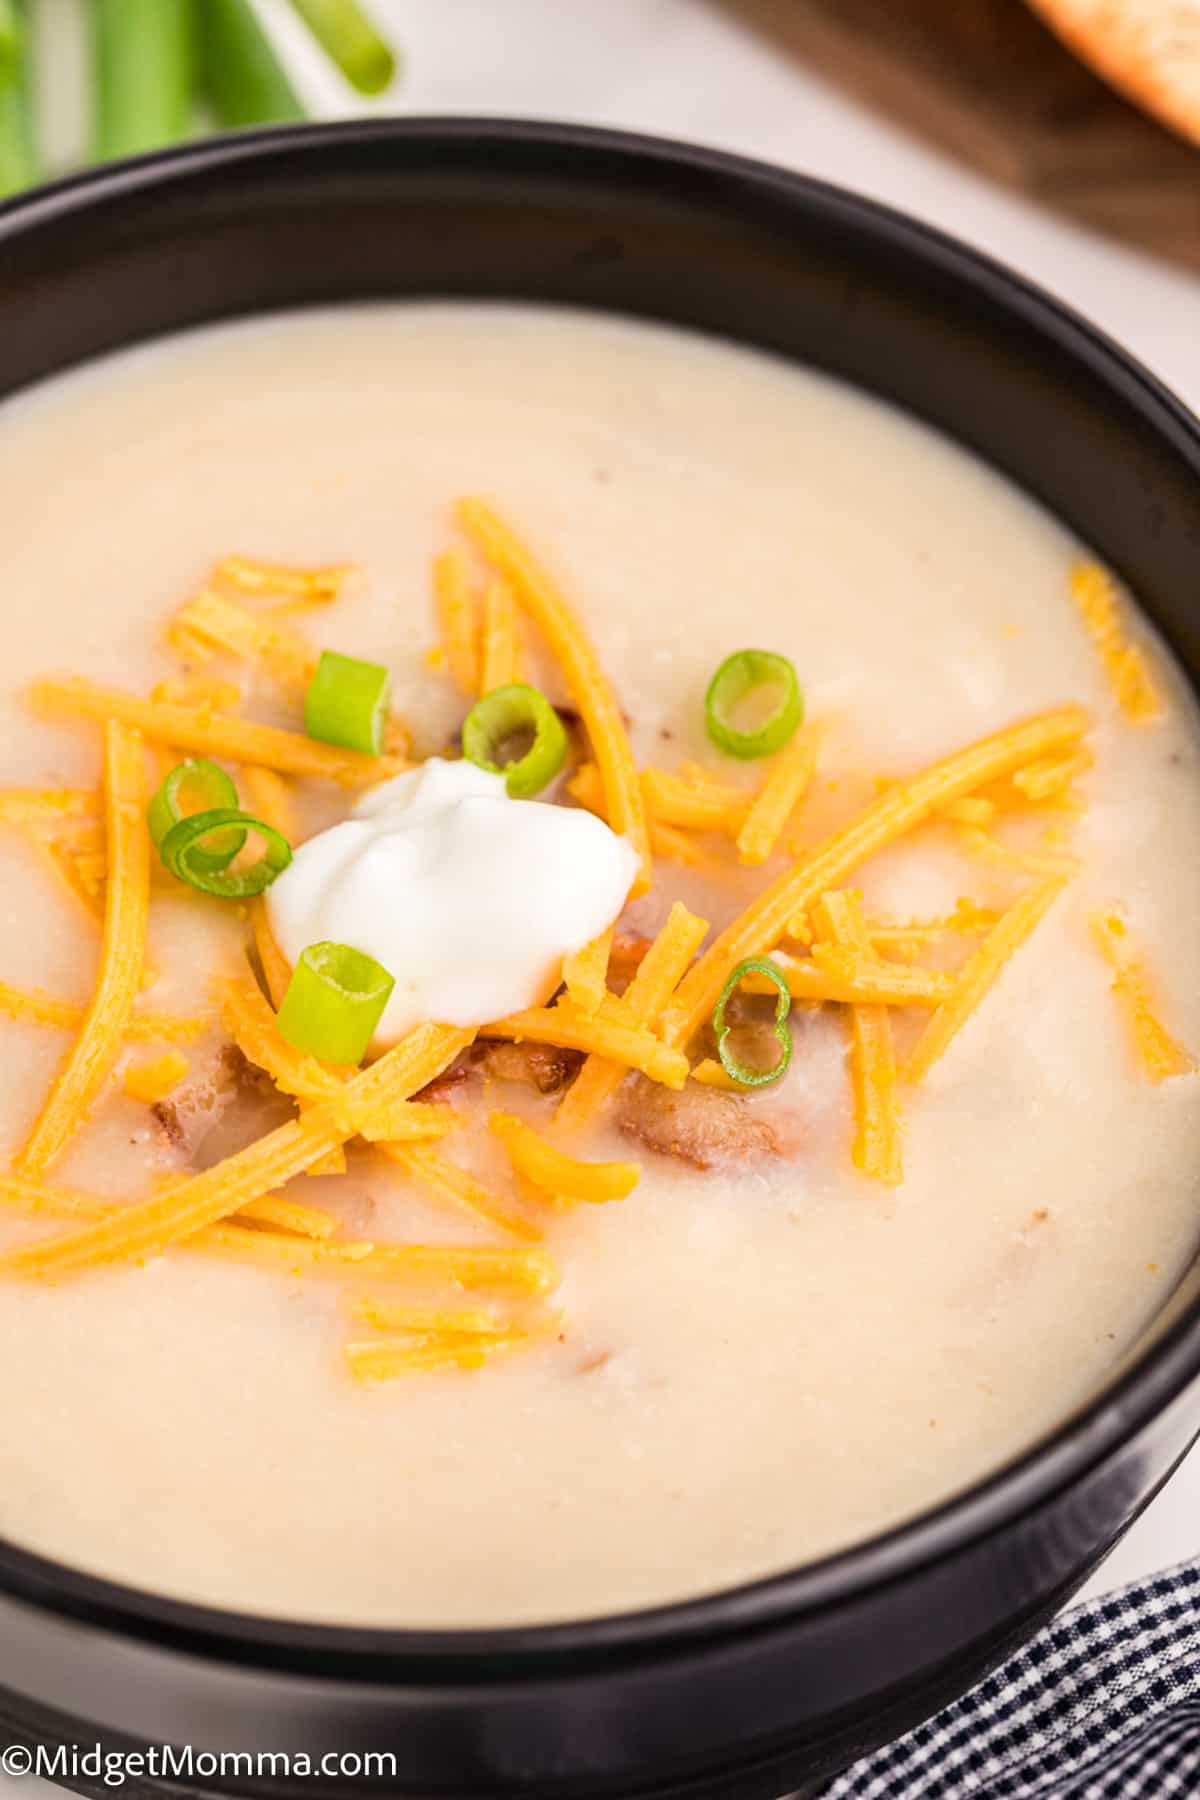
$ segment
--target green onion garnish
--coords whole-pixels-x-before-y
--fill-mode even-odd
[[[234,781],[223,769],[207,758],[193,758],[176,765],[168,774],[150,801],[147,811],[147,823],[153,843],[160,849],[166,836],[183,817],[217,809],[238,811],[240,802]],[[209,849],[197,844],[191,854],[194,865],[210,872],[223,870],[243,848],[247,837],[244,829],[225,832]],[[182,802],[185,797],[193,803],[186,810]]]
[[[167,832],[159,847],[163,864],[174,877],[202,892],[224,898],[244,898],[263,892],[292,860],[292,851],[286,839],[271,827],[247,813],[231,808],[217,808],[184,817]],[[232,871],[227,866],[236,852],[224,853],[234,833],[228,828],[235,827],[244,835],[254,833],[263,841],[263,854],[249,868]],[[217,843],[205,846],[204,839],[217,833]]]
[[[395,71],[395,58],[391,49],[357,0],[291,0],[292,7],[306,23],[322,47],[356,89],[366,95],[378,95],[389,86]]]
[[[385,667],[325,650],[322,654],[305,696],[305,729],[310,738],[377,756],[382,750],[390,697],[390,675]]]
[[[710,681],[706,697],[706,721],[709,738],[725,753],[743,759],[759,758],[778,751],[789,741],[804,717],[804,702],[795,669],[790,659],[769,651],[746,649],[733,653],[721,663]],[[735,722],[736,716],[751,713],[756,722],[740,728]],[[774,704],[768,713],[763,707],[774,695]]]
[[[475,704],[461,728],[464,757],[491,773],[505,775],[509,796],[527,799],[543,790],[563,766],[568,746],[567,733],[558,715],[541,691],[520,683],[494,689]]]
[[[394,986],[394,979],[384,967],[368,955],[346,945],[327,941],[310,945],[302,951],[277,1016],[278,1029],[291,1044],[323,1061],[354,1065],[362,1062]]]
[[[0,0],[0,200],[40,179],[39,159],[33,125],[31,56],[23,20],[12,0]]]
[[[279,61],[248,0],[203,0],[195,9],[200,86],[220,125],[231,128],[301,120],[307,115],[287,73]]]
[[[134,154],[182,140],[190,128],[192,96],[192,9],[187,0],[93,0],[89,10],[94,38],[95,74],[95,157],[100,160]]]
[[[789,1067],[792,1051],[792,1038],[787,1023],[791,1006],[791,996],[785,976],[775,964],[766,958],[752,957],[740,962],[726,981],[713,1011],[712,1022],[719,1058],[727,1073],[739,1084],[748,1087],[761,1087],[779,1080]],[[726,1023],[725,1013],[728,1000],[744,978],[751,973],[763,974],[776,986],[778,993],[775,1010],[774,1031],[780,1046],[780,1054],[776,1063],[767,1070],[757,1070],[741,1063],[729,1047],[728,1040],[732,1027]]]

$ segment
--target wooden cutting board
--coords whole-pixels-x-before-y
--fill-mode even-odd
[[[722,0],[744,25],[768,38],[775,47],[907,130],[976,170],[1072,220],[1200,272],[1200,149],[1187,144],[1127,103],[1075,59],[1020,0]]]

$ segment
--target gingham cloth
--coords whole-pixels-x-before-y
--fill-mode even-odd
[[[855,1764],[825,1791],[824,1800],[1200,1800],[1200,1562],[1192,1562],[1063,1614],[963,1699],[884,1750]]]

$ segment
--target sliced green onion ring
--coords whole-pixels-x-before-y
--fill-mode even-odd
[[[722,662],[710,680],[705,703],[707,732],[712,742],[729,755],[745,760],[768,756],[781,749],[793,735],[804,717],[804,701],[795,668],[790,659],[770,651],[746,649],[733,653]],[[751,729],[739,729],[734,723],[735,714],[751,694],[756,690],[774,690],[779,697],[774,710]]]
[[[239,796],[232,778],[214,762],[206,758],[193,758],[176,765],[167,775],[151,799],[147,809],[147,824],[153,842],[160,850],[166,836],[184,817],[216,809],[239,810]],[[244,829],[226,832],[219,841],[208,847],[197,846],[193,853],[196,867],[210,872],[224,869],[243,848],[247,837]],[[184,788],[197,802],[188,814],[181,803]]]
[[[381,964],[363,952],[336,942],[322,941],[303,949],[276,1018],[279,1031],[291,1044],[325,1062],[358,1065],[364,1057],[394,987],[394,978]]]
[[[169,873],[198,891],[224,898],[244,898],[263,892],[292,860],[292,851],[286,839],[276,830],[248,813],[228,808],[216,808],[184,817],[171,828],[160,844],[160,856]],[[247,834],[256,834],[263,842],[263,853],[255,863],[243,870],[229,870],[227,856],[214,868],[212,858],[222,852],[203,843],[212,833],[227,833],[220,841],[221,848],[228,842],[230,826],[241,832],[243,843]]]
[[[385,667],[327,650],[322,653],[306,694],[304,717],[306,734],[313,739],[372,755],[381,754],[390,700],[390,673]]]
[[[462,727],[462,747],[466,759],[492,773],[505,775],[508,794],[515,798],[529,798],[543,790],[561,769],[568,749],[567,733],[558,714],[540,691],[524,684],[513,684],[494,689],[475,704]],[[501,761],[507,748],[520,745],[520,754]]]
[[[779,1080],[789,1067],[792,1053],[792,1039],[787,1023],[791,1007],[791,996],[784,973],[769,958],[751,957],[739,962],[724,985],[713,1011],[712,1022],[719,1058],[726,1072],[740,1085],[747,1087],[762,1087]],[[766,1070],[757,1070],[740,1063],[729,1047],[728,1040],[732,1028],[725,1020],[727,1002],[745,977],[753,972],[767,977],[779,991],[775,1008],[774,1031],[780,1046],[780,1056],[776,1063]]]

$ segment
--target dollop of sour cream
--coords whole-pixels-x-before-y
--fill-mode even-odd
[[[377,959],[396,982],[376,1034],[375,1045],[386,1048],[422,1021],[474,1027],[545,1000],[557,981],[563,957],[584,947],[617,917],[637,871],[633,846],[588,812],[508,796],[504,779],[469,763],[435,758],[368,791],[350,818],[306,841],[267,893],[269,920],[280,947],[293,965],[307,945],[326,940],[351,946]]]

